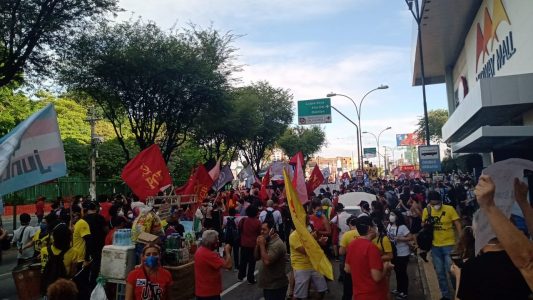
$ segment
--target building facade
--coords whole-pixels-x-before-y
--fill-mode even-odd
[[[422,44],[424,56],[426,84],[445,83],[448,102],[449,118],[442,129],[443,141],[452,145],[452,154],[471,153],[482,153],[484,167],[493,162],[515,157],[533,160],[533,1],[519,0],[462,0],[432,1],[426,0],[422,29]],[[421,82],[419,51],[416,44],[413,83],[418,86]]]

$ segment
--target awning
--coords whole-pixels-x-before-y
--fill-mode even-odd
[[[485,153],[492,152],[499,149],[514,149],[518,150],[525,149],[531,149],[533,152],[533,126],[482,126],[463,140],[452,145],[452,153]]]

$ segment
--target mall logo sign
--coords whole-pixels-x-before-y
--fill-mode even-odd
[[[501,69],[510,58],[516,53],[517,49],[514,47],[512,31],[509,31],[505,37],[501,38],[497,35],[497,30],[500,24],[507,22],[510,26],[511,23],[506,10],[503,4],[502,0],[494,0],[492,16],[489,12],[488,7],[485,7],[483,19],[483,31],[479,22],[477,24],[476,64],[476,80],[479,80],[483,78],[489,78],[495,76],[496,71]],[[479,59],[481,55],[484,64],[482,69],[478,74]],[[493,51],[495,42],[497,43],[495,51]],[[490,54],[488,49],[488,47],[490,42]]]

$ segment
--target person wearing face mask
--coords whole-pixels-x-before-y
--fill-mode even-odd
[[[407,272],[407,268],[411,251],[410,250],[408,242],[414,239],[405,223],[403,216],[400,210],[395,210],[389,214],[389,224],[387,227],[387,235],[395,247],[396,250],[394,254],[393,260],[395,275],[396,273],[397,290],[391,292],[397,296],[397,299],[407,299],[408,291],[408,285],[409,281]]]
[[[43,220],[36,231],[31,240],[23,246],[22,246],[20,251],[24,251],[29,248],[34,247],[34,257],[38,257],[42,248],[46,247],[53,242],[52,241],[51,229],[55,227],[59,223],[55,214],[48,214]]]
[[[205,230],[202,235],[201,245],[196,252],[194,257],[195,289],[196,300],[212,300],[221,299],[220,295],[222,292],[222,281],[221,268],[231,270],[233,264],[232,259],[232,247],[228,244],[225,245],[224,250],[224,258],[220,257],[217,251],[220,243],[219,241],[218,232],[214,230]]]
[[[422,219],[422,223],[429,222],[433,224],[433,238],[431,252],[433,265],[438,278],[439,288],[441,292],[441,300],[448,300],[454,298],[448,285],[448,280],[447,276],[452,265],[451,254],[456,243],[454,228],[457,232],[457,236],[460,236],[462,229],[459,216],[454,208],[448,205],[443,205],[440,193],[436,191],[432,191],[428,193],[429,205],[423,210]]]
[[[326,237],[329,239],[331,233],[331,229],[329,221],[325,215],[320,201],[313,201],[311,205],[312,213],[309,218],[310,223],[314,231],[318,235],[318,239]],[[324,249],[324,245],[321,245],[327,254],[328,249]]]
[[[259,277],[258,283],[259,287],[263,289],[264,299],[267,300],[275,300],[284,299],[286,295],[289,283],[286,274],[286,262],[285,258],[287,253],[285,244],[284,243],[277,234],[275,224],[272,222],[263,222],[261,226],[261,235],[258,236],[257,241],[257,245],[255,249],[255,258],[262,261],[262,264],[260,264],[258,277]]]
[[[147,244],[143,250],[141,258],[142,264],[129,273],[126,282],[126,289],[125,300],[160,300],[169,299],[168,289],[172,282],[172,276],[170,272],[164,268],[160,266],[160,247],[155,244]]]
[[[383,263],[379,249],[372,241],[377,236],[378,232],[377,226],[373,223],[371,218],[366,216],[358,217],[355,223],[357,231],[362,235],[350,243],[347,249],[347,253],[344,268],[346,273],[350,273],[352,277],[353,293],[355,299],[362,300],[387,300],[387,283],[386,279],[393,267],[390,263]]]

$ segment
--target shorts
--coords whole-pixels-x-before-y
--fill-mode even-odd
[[[294,278],[295,282],[293,296],[296,298],[305,299],[308,297],[309,283],[311,280],[314,287],[317,292],[324,292],[328,289],[326,281],[323,275],[314,270],[294,270]]]

